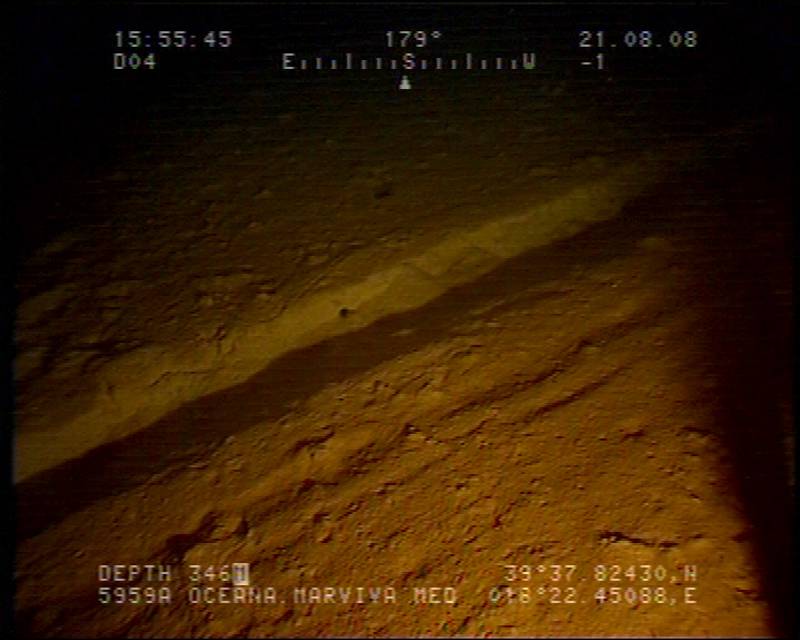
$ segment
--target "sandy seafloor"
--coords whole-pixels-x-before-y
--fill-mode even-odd
[[[286,87],[280,100],[218,82],[199,105],[177,94],[125,123],[113,162],[44,189],[31,204],[73,214],[73,221],[31,252],[18,273],[16,486],[18,499],[17,625],[36,636],[607,635],[755,636],[780,630],[788,552],[788,496],[793,485],[790,344],[791,292],[787,177],[781,130],[771,114],[751,113],[724,118],[676,107],[669,87],[632,101],[629,87],[608,83],[585,92],[570,83],[547,82],[532,92],[509,86],[437,81],[412,92],[385,91],[377,80]],[[168,565],[171,580],[98,581],[98,565]],[[231,563],[249,563],[251,590],[225,591]],[[169,603],[132,603],[155,593]]]

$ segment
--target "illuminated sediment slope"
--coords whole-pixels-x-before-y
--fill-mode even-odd
[[[22,430],[18,439],[17,478],[21,480],[101,444],[109,439],[121,437],[147,425],[187,401],[244,380],[282,354],[324,338],[361,327],[382,316],[420,306],[452,286],[471,280],[523,251],[574,234],[587,225],[616,214],[623,203],[656,177],[658,167],[652,158],[624,168],[590,184],[579,186],[554,200],[527,211],[488,222],[475,229],[449,229],[437,243],[398,264],[381,264],[382,256],[370,252],[369,261],[381,267],[352,283],[328,287],[292,302],[281,315],[270,322],[262,322],[256,317],[242,318],[230,328],[223,341],[191,349],[141,348],[108,365],[104,384],[115,392],[99,394],[87,411],[70,421],[35,431]],[[344,323],[340,311],[343,307],[353,311]]]
[[[468,282],[527,250],[574,234],[593,223],[616,215],[627,202],[670,170],[698,158],[698,146],[673,142],[644,154],[591,155],[575,160],[566,146],[551,162],[550,171],[564,177],[549,191],[522,182],[513,209],[465,216],[441,194],[440,209],[421,225],[419,208],[430,202],[420,196],[406,217],[398,209],[376,222],[374,209],[327,222],[325,233],[311,216],[285,229],[279,225],[252,239],[246,234],[261,222],[241,223],[232,205],[218,215],[230,229],[197,232],[181,227],[190,216],[185,212],[148,235],[135,211],[130,214],[133,223],[107,264],[94,268],[88,252],[68,266],[84,261],[85,274],[65,275],[62,283],[22,302],[18,315],[18,338],[35,346],[22,350],[15,363],[17,378],[28,376],[37,386],[18,405],[15,478],[18,482],[99,446],[138,431],[188,401],[241,382],[287,352],[365,326],[383,316],[421,306],[455,285]],[[346,245],[335,258],[314,255],[314,242],[322,237],[345,237],[355,229],[358,240]],[[76,346],[49,365],[42,363],[38,342],[64,343],[64,336]],[[202,243],[227,245],[239,241],[226,273],[219,274],[219,256]],[[460,160],[449,160],[435,175],[444,184],[450,170],[465,183]],[[290,212],[299,218],[320,205],[309,195]],[[219,188],[237,188],[242,176],[202,176],[206,182],[230,183]],[[251,284],[275,282],[282,273],[280,286],[270,288],[268,304]],[[415,179],[406,191],[433,189],[434,178],[426,170],[428,182]],[[298,263],[284,259],[299,247],[312,247]],[[43,251],[59,251],[71,241],[68,234]],[[106,324],[84,328],[79,324],[95,314]],[[240,304],[215,304],[217,296],[239,297]],[[203,294],[198,300],[183,301],[195,287]],[[708,139],[726,144],[724,131]],[[90,292],[81,302],[72,301],[84,291]],[[369,186],[384,189],[372,176]],[[299,180],[313,179],[311,169]],[[159,285],[164,272],[172,278]],[[388,218],[395,230],[387,235]],[[399,195],[392,206],[405,204]],[[503,184],[502,172],[492,177]],[[94,277],[94,287],[83,280]],[[247,226],[242,233],[234,224]]]

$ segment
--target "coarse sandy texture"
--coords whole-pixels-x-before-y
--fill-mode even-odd
[[[384,75],[281,83],[260,73],[191,83],[120,124],[108,161],[43,186],[30,200],[31,219],[53,219],[39,242],[32,242],[17,278],[15,489],[18,497],[15,622],[22,636],[599,635],[767,635],[786,631],[791,539],[788,516],[793,480],[790,379],[791,291],[784,130],[765,114],[739,112],[695,79],[642,89],[635,81],[541,84],[535,77],[427,78],[409,93],[387,88]],[[275,603],[189,603],[193,564],[203,566],[205,587],[221,588],[220,567],[250,562],[252,584]],[[100,604],[98,564],[169,564],[169,583],[122,582],[124,604]],[[170,605],[132,604],[133,587],[167,587]],[[417,588],[448,587],[456,602],[413,602]],[[347,588],[380,587],[379,603],[344,601]]]
[[[686,172],[631,201],[617,217],[518,256],[420,306],[286,354],[243,382],[186,403],[145,430],[20,486],[21,530],[16,583],[19,628],[36,635],[101,637],[411,635],[549,635],[758,636],[781,632],[780,566],[788,567],[787,478],[791,410],[787,353],[791,307],[784,203],[772,174],[754,165],[732,182],[746,154],[706,173]],[[169,564],[171,581],[120,583],[122,598],[133,598],[131,587],[169,588],[171,605],[99,604],[98,564]],[[210,601],[222,598],[220,568],[235,562],[250,562],[251,584],[275,602],[229,604],[188,601],[199,593]],[[202,566],[203,580],[194,583],[192,565]],[[455,596],[455,602],[423,603],[429,599]]]

